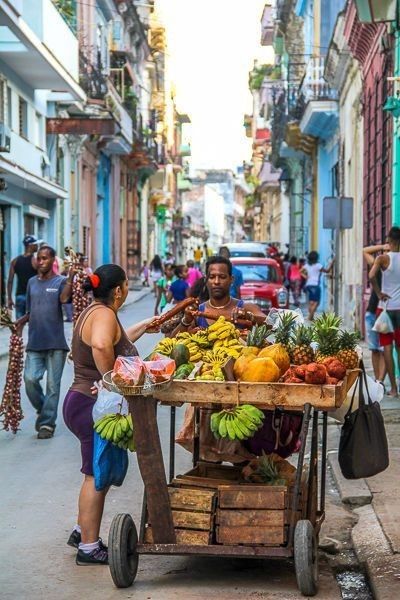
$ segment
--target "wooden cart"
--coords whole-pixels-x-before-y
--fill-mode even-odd
[[[140,554],[216,556],[252,558],[293,558],[298,586],[303,595],[311,596],[317,594],[318,566],[318,535],[324,518],[325,502],[327,437],[327,412],[341,406],[349,389],[357,376],[357,371],[351,371],[345,380],[336,386],[312,386],[304,384],[276,384],[225,382],[174,381],[167,390],[157,392],[153,397],[135,396],[127,398],[136,428],[137,460],[145,487],[139,535],[130,514],[119,514],[113,519],[109,536],[109,561],[112,578],[117,587],[128,587],[135,581]],[[199,437],[200,409],[220,410],[226,405],[250,403],[264,410],[278,409],[302,414],[301,441],[294,484],[291,488],[284,486],[275,487],[249,484],[238,484],[230,480],[233,467],[218,467],[199,461],[200,442]],[[193,471],[175,480],[175,410],[184,403],[191,403],[195,408]],[[171,407],[170,424],[169,486],[166,478],[157,423],[156,410],[158,400]],[[311,430],[307,478],[304,482],[305,452],[310,425]],[[321,449],[319,453],[319,428],[322,420]],[[189,521],[191,530],[186,529]]]

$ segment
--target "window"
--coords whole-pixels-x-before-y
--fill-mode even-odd
[[[0,79],[0,122],[4,123],[5,115],[6,98],[5,93],[5,84],[4,80]]]
[[[26,101],[20,97],[19,100],[19,135],[27,140],[28,136],[28,106]]]
[[[42,148],[43,146],[43,135],[42,131],[43,125],[43,119],[41,114],[37,112],[35,112],[34,129],[34,142],[37,147]]]
[[[275,269],[269,265],[252,264],[248,263],[249,264],[235,264],[234,266],[240,270],[242,274],[244,282],[254,281],[265,282],[276,282],[278,279],[277,274]]]
[[[7,124],[10,129],[12,128],[12,90],[8,85],[7,87]]]

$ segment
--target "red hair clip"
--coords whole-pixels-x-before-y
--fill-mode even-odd
[[[95,289],[99,287],[100,283],[100,279],[98,275],[96,274],[92,274],[88,276],[90,280],[93,288]]]

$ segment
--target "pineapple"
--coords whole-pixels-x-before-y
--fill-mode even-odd
[[[296,318],[293,314],[289,313],[283,313],[279,315],[279,322],[278,326],[275,331],[275,344],[281,344],[290,355],[293,343],[294,326],[295,328]]]
[[[342,330],[340,333],[339,338],[339,352],[337,353],[337,357],[347,369],[356,369],[359,365],[359,358],[357,353],[355,349],[360,337],[358,332],[351,332]]]
[[[314,339],[318,344],[318,351],[316,355],[316,362],[321,362],[326,358],[336,356],[339,349],[339,330],[341,323],[341,318],[336,316],[334,313],[324,313],[314,321],[313,335]]]
[[[265,325],[254,325],[247,335],[246,348],[247,351],[251,351],[250,350],[256,354],[265,346],[266,342],[266,338],[269,330],[268,326],[264,324]],[[242,352],[245,354],[247,352]]]
[[[292,362],[296,365],[308,364],[314,361],[315,355],[313,348],[311,346],[313,335],[313,329],[304,325],[300,325],[295,329],[294,345],[291,351]]]
[[[264,484],[269,485],[286,485],[286,480],[281,477],[278,470],[277,466],[271,456],[268,456],[263,450],[262,456],[258,460],[258,467],[256,471],[256,475],[258,475]]]

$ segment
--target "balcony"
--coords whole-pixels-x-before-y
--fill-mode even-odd
[[[103,100],[107,92],[107,81],[102,69],[101,64],[95,65],[88,57],[87,49],[85,49],[79,53],[79,81],[82,88],[90,99]]]
[[[78,40],[51,0],[32,0],[21,2],[0,0],[0,47],[1,57],[8,67],[33,89],[45,89],[68,92],[76,99],[84,100],[85,96],[78,84]]]
[[[324,77],[325,61],[325,57],[312,57],[307,65],[305,74],[300,87],[300,97],[304,107],[300,122],[300,128],[302,133],[322,139],[327,139],[332,136],[338,125],[339,116],[338,109],[338,95],[336,90],[332,88],[326,81]]]

